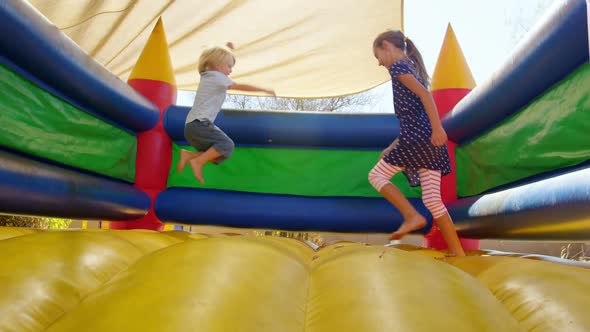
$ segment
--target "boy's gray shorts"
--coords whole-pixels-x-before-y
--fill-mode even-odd
[[[219,128],[208,120],[195,120],[185,125],[184,131],[184,135],[187,141],[196,149],[203,152],[212,147],[217,151],[223,155],[215,161],[218,164],[230,157],[234,149],[234,142]]]

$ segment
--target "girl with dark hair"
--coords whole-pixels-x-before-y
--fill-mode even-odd
[[[408,179],[411,186],[422,186],[422,200],[431,213],[436,224],[448,245],[450,254],[456,256],[465,256],[449,213],[441,200],[440,187],[441,176],[451,173],[448,151],[445,143],[448,137],[442,126],[433,98],[428,90],[429,78],[420,53],[412,42],[400,31],[386,31],[377,36],[373,44],[373,52],[380,65],[388,69],[392,79],[395,113],[400,123],[400,136],[382,153],[379,161],[369,174],[369,181],[389,202],[396,206],[404,217],[404,221],[400,228],[391,234],[390,239],[400,239],[410,232],[426,226],[426,221],[395,186],[389,180],[401,170]]]

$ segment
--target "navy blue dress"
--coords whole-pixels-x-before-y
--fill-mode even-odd
[[[424,82],[417,74],[415,64],[409,60],[401,60],[392,64],[389,69],[392,80],[395,113],[400,123],[400,133],[397,144],[383,159],[389,164],[404,168],[404,173],[408,179],[411,186],[420,186],[419,169],[440,170],[443,176],[451,172],[450,161],[446,145],[436,147],[431,143],[432,127],[427,114],[419,97],[406,87],[397,79],[398,75],[411,74],[424,86]]]

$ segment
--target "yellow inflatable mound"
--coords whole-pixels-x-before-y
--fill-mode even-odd
[[[271,332],[369,331],[590,331],[590,316],[586,312],[590,297],[590,270],[556,263],[512,257],[493,257],[473,256],[442,261],[442,255],[414,248],[401,249],[352,243],[334,244],[317,251],[298,241],[274,237],[212,236],[179,232],[120,231],[51,231],[39,232],[0,228],[0,331],[242,331]]]

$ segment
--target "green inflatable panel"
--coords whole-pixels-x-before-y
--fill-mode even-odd
[[[578,164],[590,159],[590,88],[590,64],[586,64],[562,81],[557,84],[546,93],[497,127],[466,145],[457,148],[456,157],[458,195],[464,197],[478,194],[493,188],[535,175]]]
[[[73,106],[36,85],[4,65],[0,65],[0,146],[48,159],[56,162],[130,182],[134,182],[135,166],[136,142],[135,136]]]
[[[204,169],[204,177],[207,184],[201,185],[195,178],[189,165],[179,174],[175,171],[181,146],[174,144],[173,149],[173,161],[168,183],[168,187],[193,187],[263,193],[300,195],[305,196],[335,196],[380,197],[380,194],[368,183],[368,174],[377,161],[380,151],[355,150],[337,150],[237,147],[230,159],[219,165],[207,164]],[[421,197],[421,188],[411,188],[405,177],[401,173],[394,176],[393,183],[397,185],[403,193],[409,197]]]

